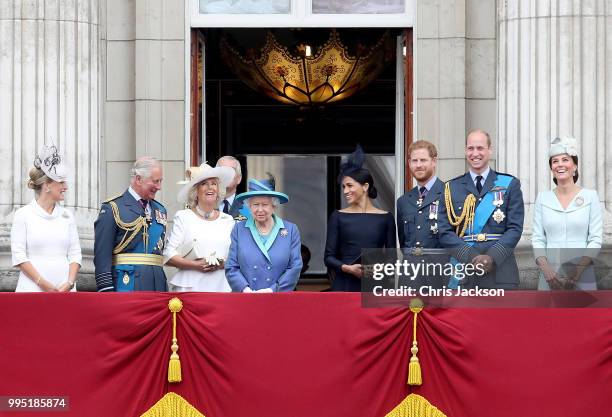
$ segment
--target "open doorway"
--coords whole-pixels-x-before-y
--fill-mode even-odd
[[[397,56],[395,47],[391,49],[382,68],[373,80],[357,92],[340,101],[313,106],[284,103],[250,87],[223,56],[225,42],[229,39],[235,47],[246,55],[264,45],[270,33],[289,48],[302,42],[315,44],[323,42],[330,36],[330,29],[319,28],[303,29],[241,29],[194,29],[192,36],[192,116],[191,163],[196,164],[206,160],[213,164],[221,155],[233,155],[242,161],[244,179],[239,192],[243,191],[247,178],[264,178],[269,171],[277,178],[277,188],[290,196],[291,202],[281,208],[280,215],[297,224],[301,232],[303,242],[312,253],[308,274],[312,279],[323,279],[326,275],[323,257],[328,216],[334,210],[342,208],[344,201],[337,180],[342,157],[352,152],[359,142],[368,155],[366,164],[373,174],[379,193],[376,203],[380,208],[393,212],[396,193],[397,75]],[[353,50],[364,44],[376,42],[386,31],[394,41],[404,31],[361,28],[357,29],[338,29],[338,36]]]

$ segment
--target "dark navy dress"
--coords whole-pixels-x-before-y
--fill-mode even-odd
[[[341,265],[346,264],[360,263],[359,259],[362,249],[379,248],[396,248],[396,229],[394,216],[390,213],[381,214],[371,213],[347,213],[336,211],[331,214],[328,222],[326,248],[325,246],[324,261],[333,276],[331,291],[348,291],[359,292],[361,288],[361,280],[352,275],[342,272]]]

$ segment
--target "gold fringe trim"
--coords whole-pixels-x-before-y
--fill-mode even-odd
[[[182,397],[174,392],[169,392],[163,397],[151,408],[139,417],[206,417],[201,413]]]
[[[447,416],[430,403],[428,400],[421,396],[416,394],[410,394],[397,406],[384,417],[445,417]]]
[[[181,366],[179,356],[177,352],[179,348],[176,333],[176,314],[182,310],[182,303],[180,299],[174,296],[169,302],[168,306],[173,316],[173,336],[171,348],[172,352],[170,358],[168,372],[168,383],[177,383],[182,381]]]
[[[411,299],[410,305],[410,309],[413,314],[413,340],[411,349],[412,356],[410,359],[408,373],[408,378],[407,385],[422,385],[422,373],[418,357],[417,356],[418,351],[417,332],[417,323],[418,313],[422,311],[423,307],[423,302],[419,299]]]

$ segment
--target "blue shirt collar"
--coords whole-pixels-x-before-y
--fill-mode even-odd
[[[473,183],[477,182],[476,181],[476,177],[480,174],[483,178],[482,182],[483,186],[490,172],[490,167],[487,167],[487,168],[483,173],[479,174],[477,174],[470,170],[469,172]]]
[[[437,176],[435,175],[433,176],[432,176],[428,182],[424,185],[427,191],[429,192],[433,186],[437,179]],[[421,186],[422,185],[418,185],[419,190]]]

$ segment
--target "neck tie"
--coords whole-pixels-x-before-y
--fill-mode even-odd
[[[148,200],[142,199],[140,199],[139,202],[144,210],[146,211],[146,209],[148,205]]]
[[[426,196],[427,192],[427,190],[425,186],[423,186],[419,188],[420,197],[423,198]]]
[[[481,182],[483,178],[483,177],[479,175],[477,176],[476,177],[476,187],[479,194],[482,192],[483,186]]]
[[[230,207],[229,203],[225,198],[223,201],[223,213],[228,214],[229,214]]]

